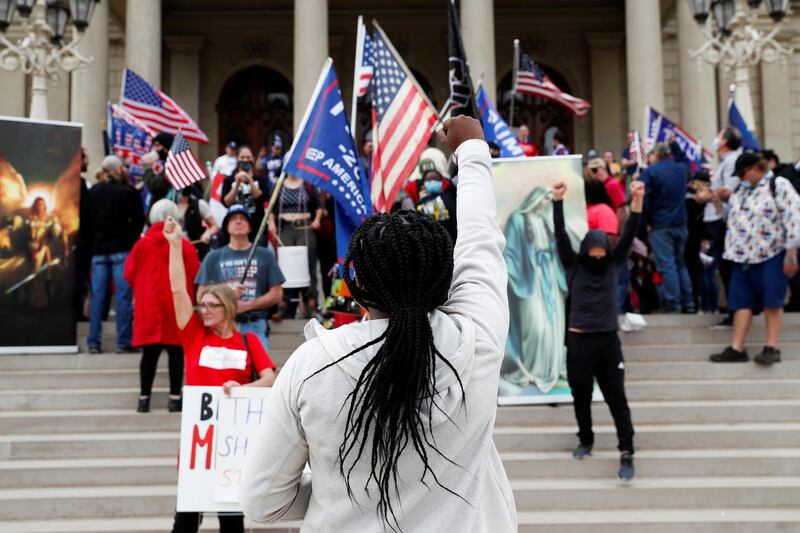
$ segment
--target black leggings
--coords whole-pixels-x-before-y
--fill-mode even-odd
[[[174,523],[172,533],[196,533],[198,530],[203,518],[202,513],[188,512],[175,512]],[[218,514],[221,533],[244,533],[244,515],[239,513]]]
[[[141,396],[150,396],[160,354],[162,349],[166,349],[169,355],[170,395],[180,395],[182,386],[184,365],[183,352],[182,347],[171,345],[153,344],[143,346],[140,364],[140,392]]]
[[[610,410],[616,427],[618,440],[618,450],[634,452],[633,441],[634,431],[624,386],[624,365],[619,338],[616,332],[584,333],[567,332],[567,373],[574,400],[574,409],[579,428],[578,436],[582,444],[593,445],[593,439],[591,406],[593,387],[593,377],[596,379]]]

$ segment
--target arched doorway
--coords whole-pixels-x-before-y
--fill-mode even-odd
[[[570,151],[574,152],[574,117],[568,109],[548,99],[527,94],[516,93],[514,117],[514,128],[523,124],[528,126],[533,141],[540,149],[542,154],[547,154],[550,147],[550,141],[555,130],[559,129],[565,133],[567,138],[566,145]],[[500,113],[508,122],[510,112],[512,73],[508,72],[501,80],[498,87],[498,92],[501,96]],[[541,64],[539,65],[555,84],[564,92],[572,94],[570,86],[561,74],[549,67]]]
[[[292,85],[282,74],[270,68],[262,66],[251,66],[239,71],[230,77],[221,90],[216,107],[218,118],[218,153],[222,152],[225,144],[232,140],[240,144],[250,145],[256,152],[262,146],[269,144],[275,134],[280,134],[284,141],[284,146],[288,146],[291,140],[293,115]]]

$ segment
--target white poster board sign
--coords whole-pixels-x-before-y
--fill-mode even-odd
[[[224,396],[222,387],[208,387],[186,386],[184,390],[181,429],[177,510],[181,512],[228,512],[241,511],[238,502],[238,487],[242,469],[252,448],[255,436],[262,421],[267,414],[265,409],[271,388],[253,387],[238,387],[233,389],[230,397]]]

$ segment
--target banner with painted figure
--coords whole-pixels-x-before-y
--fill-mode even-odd
[[[482,84],[479,84],[476,96],[476,104],[479,110],[483,127],[484,135],[487,142],[495,142],[500,148],[500,158],[518,158],[526,157],[518,141],[508,125],[503,119],[490,100]]]
[[[645,108],[644,129],[645,144],[650,147],[656,143],[668,142],[669,134],[673,133],[678,144],[690,161],[690,167],[693,172],[701,168],[708,167],[710,162],[713,158],[713,153],[703,148],[701,142],[687,132],[677,124],[649,106]]]
[[[183,388],[183,405],[181,423],[177,510],[189,512],[233,512],[241,510],[238,503],[238,489],[240,476],[252,443],[263,420],[268,414],[266,407],[271,388],[253,387],[234,387],[230,397],[225,397],[222,387],[208,387],[188,386]]]
[[[74,281],[72,257],[79,225],[80,195],[81,125],[63,122],[39,121],[10,117],[0,117],[0,325],[0,353],[42,353],[77,352],[73,294]]]
[[[564,208],[567,230],[576,252],[587,228],[581,160],[580,156],[497,159],[493,161],[499,223],[507,239],[504,255],[509,273],[508,287],[510,324],[500,381],[498,401],[499,405],[567,403],[573,400],[566,378],[566,350],[565,346],[567,278],[559,259],[554,236],[551,185],[560,180],[567,184]]]

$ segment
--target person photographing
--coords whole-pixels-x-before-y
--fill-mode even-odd
[[[241,205],[245,207],[251,220],[251,228],[250,239],[253,240],[264,216],[264,204],[269,201],[268,193],[269,189],[267,178],[256,175],[254,158],[251,149],[247,146],[241,146],[237,153],[237,165],[232,174],[224,179],[222,191],[223,204],[229,208],[234,205]]]
[[[641,219],[645,187],[641,181],[633,181],[631,185],[631,206],[625,229],[614,247],[610,245],[607,234],[601,230],[590,230],[582,240],[578,254],[574,251],[566,231],[563,204],[566,186],[563,182],[553,184],[553,209],[554,229],[559,257],[566,271],[569,294],[567,305],[567,374],[573,397],[575,414],[579,428],[579,445],[572,451],[575,459],[585,459],[591,455],[594,442],[591,413],[593,382],[595,378],[610,409],[616,427],[620,454],[619,478],[628,482],[635,474],[633,459],[634,450],[633,441],[634,431],[624,386],[624,362],[619,339],[616,304],[616,290],[618,279],[618,265],[626,260]]]

